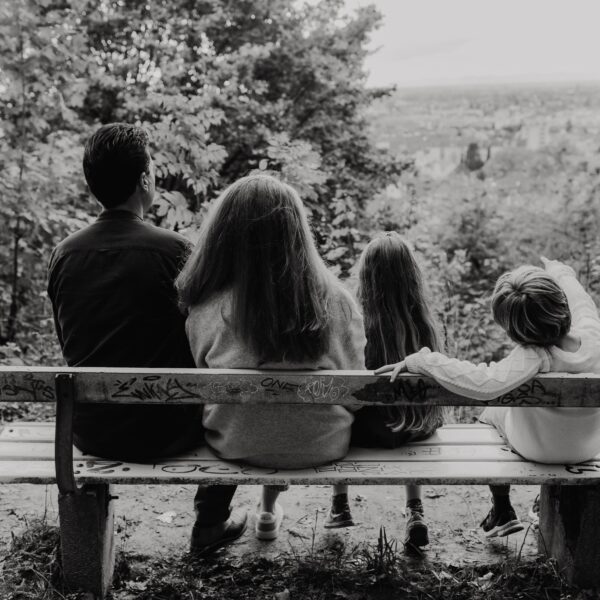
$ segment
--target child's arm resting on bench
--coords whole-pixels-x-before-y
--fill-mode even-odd
[[[498,362],[475,364],[469,361],[459,360],[437,352],[432,352],[427,348],[406,357],[405,361],[392,365],[388,365],[377,370],[377,374],[393,372],[392,381],[399,372],[405,371],[429,376],[435,379],[440,385],[453,392],[466,397],[479,400],[490,400],[505,394],[533,377],[541,371],[548,371],[549,361],[545,351],[540,348],[517,346],[507,357]]]

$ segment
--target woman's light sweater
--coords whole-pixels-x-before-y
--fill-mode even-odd
[[[504,359],[498,362],[476,364],[455,359],[424,349],[406,358],[407,369],[411,372],[431,376],[446,388],[466,397],[483,400],[493,399],[514,389],[541,372],[600,373],[600,319],[593,301],[576,279],[574,270],[553,260],[547,267],[548,273],[554,277],[566,294],[572,315],[571,332],[582,340],[578,350],[569,353],[555,346],[546,348],[530,346],[518,346]],[[508,407],[505,412],[504,430],[509,442],[516,451],[529,460],[546,463],[576,463],[591,459],[600,454],[600,408],[523,407]]]
[[[278,468],[302,468],[325,463],[343,457],[348,450],[353,413],[340,405],[239,405],[207,404],[204,409],[203,423],[206,430],[206,441],[217,454],[226,459],[243,461],[258,466]],[[231,292],[223,292],[203,303],[192,307],[186,323],[186,329],[197,367],[293,370],[348,369],[364,369],[364,348],[366,343],[362,318],[353,299],[341,286],[331,291],[330,306],[329,346],[327,352],[317,360],[298,363],[287,362],[261,363],[258,356],[240,337],[232,326]]]

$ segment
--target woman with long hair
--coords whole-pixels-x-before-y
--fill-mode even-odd
[[[369,243],[362,254],[359,264],[359,281],[358,296],[363,312],[367,343],[365,353],[365,367],[371,370],[400,360],[423,347],[441,350],[440,337],[426,300],[421,271],[407,243],[395,232],[386,232]],[[390,407],[373,406],[360,409],[355,415],[352,439],[352,446],[394,448],[408,442],[424,439],[430,436],[444,423],[443,407],[433,406],[407,405]],[[428,544],[428,530],[424,521],[420,485],[406,485],[408,519],[405,543],[415,548]],[[332,505],[325,527],[341,527],[353,524],[349,508],[346,486],[334,486]]]
[[[228,187],[216,201],[203,223],[199,241],[176,282],[182,308],[188,313],[186,328],[196,366],[207,368],[318,369],[363,369],[365,340],[362,319],[354,300],[320,258],[311,235],[304,207],[295,190],[272,176],[260,174],[242,178]],[[220,457],[263,467],[282,468],[303,468],[342,458],[348,449],[353,418],[352,411],[338,405],[208,405],[204,409],[203,421],[207,443]],[[207,552],[238,537],[245,529],[245,519],[231,519],[229,506],[237,486],[204,486],[199,489],[195,503],[197,517],[192,536],[192,549],[196,552]],[[275,539],[283,517],[283,511],[277,500],[281,486],[265,486],[256,518],[256,534],[259,539]]]

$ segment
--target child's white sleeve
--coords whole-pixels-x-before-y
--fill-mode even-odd
[[[506,358],[497,362],[475,364],[471,362],[448,357],[438,352],[432,352],[426,347],[417,353],[407,356],[405,360],[408,371],[432,377],[441,385],[447,389],[460,395],[479,400],[490,400],[498,397],[512,390],[533,377],[540,371],[547,371],[549,367],[549,360],[544,350],[532,347],[517,346]]]
[[[553,260],[546,268],[548,272],[558,283],[565,293],[571,311],[572,321],[571,329],[582,330],[591,333],[600,339],[600,321],[597,308],[594,302],[577,279],[573,268]]]

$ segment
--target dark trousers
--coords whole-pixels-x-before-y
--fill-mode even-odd
[[[74,443],[83,453],[108,459],[135,462],[152,462],[159,458],[167,458],[204,445],[204,435],[202,423],[202,406],[184,405],[175,406],[82,404],[76,406],[73,425]]]
[[[231,502],[237,488],[237,485],[199,485],[194,501],[194,506],[196,514],[196,524],[201,527],[208,527],[225,522],[229,517],[231,513]],[[285,491],[290,487],[286,484],[281,485],[269,485],[264,487],[273,489],[279,491]]]
[[[196,515],[196,522],[199,527],[207,527],[224,523],[229,517],[231,513],[231,502],[237,488],[237,485],[199,485],[194,501],[194,507]]]

